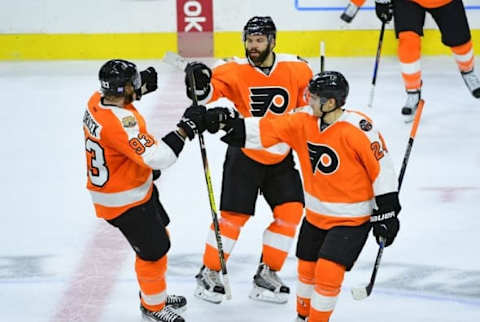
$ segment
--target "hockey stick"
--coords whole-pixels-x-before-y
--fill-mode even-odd
[[[321,41],[320,44],[320,72],[324,72],[325,68],[325,45],[324,41]]]
[[[370,93],[369,102],[367,106],[371,108],[373,105],[374,94],[377,75],[378,68],[380,60],[381,52],[385,30],[385,26],[386,24],[387,23],[383,22],[382,23],[378,44],[377,49],[376,58],[374,66],[374,69],[372,81],[372,85]]]
[[[199,142],[203,164],[208,193],[215,236],[219,253],[219,258],[221,266],[222,274],[225,290],[226,299],[230,300],[232,298],[230,285],[226,265],[219,225],[217,211],[216,207],[208,162],[203,134],[202,133],[198,133]],[[184,69],[188,62],[182,57],[174,53],[167,52],[163,60],[163,61],[180,69],[184,70]],[[193,72],[189,72],[187,75],[192,86],[190,88],[190,92],[192,99],[193,106],[198,108],[198,100],[195,91],[195,81]]]
[[[365,287],[360,287],[352,288],[351,291],[352,295],[355,300],[362,300],[370,295],[374,286],[375,281],[376,277],[378,271],[385,246],[385,239],[380,237],[380,243],[376,258],[375,263],[371,276],[369,284]],[[421,99],[418,106],[412,126],[405,154],[403,159],[402,166],[399,176],[398,183],[398,193],[401,187],[411,151],[418,127],[425,102]]]

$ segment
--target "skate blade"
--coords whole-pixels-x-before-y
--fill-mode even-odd
[[[249,295],[249,298],[253,300],[272,303],[280,304],[284,304],[288,302],[288,298],[289,294],[287,293],[279,293],[273,292],[269,290],[255,286],[254,286],[252,290]]]
[[[216,304],[220,304],[223,300],[224,296],[224,294],[214,293],[216,292],[211,292],[203,288],[204,287],[197,286],[197,287],[194,294],[196,297],[208,302]]]

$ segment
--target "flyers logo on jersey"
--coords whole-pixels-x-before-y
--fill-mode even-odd
[[[251,112],[252,116],[257,117],[261,117],[265,115],[268,110],[276,114],[283,114],[286,110],[289,104],[289,92],[285,88],[279,87],[250,87],[250,102]]]
[[[338,155],[335,150],[330,147],[326,145],[320,144],[315,144],[308,142],[307,143],[311,163],[312,167],[312,171],[314,175],[317,170],[323,174],[328,175],[332,174],[338,169],[340,162]]]

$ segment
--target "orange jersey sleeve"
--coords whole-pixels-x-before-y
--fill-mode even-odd
[[[147,132],[145,121],[142,116],[131,104],[123,108],[105,105],[101,101],[101,94],[97,92],[90,98],[83,120],[85,139],[87,170],[87,188],[90,192],[98,216],[107,219],[111,219],[132,207],[145,201],[150,197],[152,189],[152,169],[164,169],[174,163],[180,150],[173,149],[162,140],[158,143],[155,138]],[[183,141],[178,137],[178,145],[183,146]]]
[[[374,204],[374,196],[390,192],[397,191],[397,181],[391,160],[380,133],[374,128],[372,122],[365,116],[355,112],[345,111],[340,119],[322,131],[319,126],[319,119],[312,114],[311,109],[306,108],[301,111],[273,119],[245,119],[246,142],[245,146],[251,148],[262,148],[282,142],[291,146],[297,153],[301,166],[305,196],[307,220],[318,227],[324,229],[328,229],[334,226],[353,226],[362,224],[369,220]]]
[[[223,97],[231,100],[239,113],[245,118],[252,117],[275,118],[285,114],[297,107],[305,105],[305,91],[313,75],[312,71],[306,62],[294,55],[276,54],[274,63],[268,76],[258,68],[250,65],[247,59],[236,59],[214,68],[211,82],[212,88],[210,95],[204,102],[211,102]],[[289,153],[289,148],[284,145],[269,149],[257,150],[243,149],[244,153],[255,161],[265,164],[272,164],[280,162]]]

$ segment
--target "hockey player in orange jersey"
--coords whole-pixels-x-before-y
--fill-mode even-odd
[[[116,59],[107,62],[100,68],[99,77],[102,91],[92,94],[83,118],[87,167],[87,187],[90,192],[97,216],[106,220],[121,231],[136,253],[135,268],[140,289],[140,309],[144,317],[152,321],[169,322],[183,322],[184,320],[177,311],[186,309],[186,300],[184,296],[167,295],[166,290],[165,274],[167,267],[167,253],[170,247],[170,242],[166,227],[170,220],[159,200],[158,192],[153,182],[160,174],[160,170],[167,168],[175,162],[184,145],[184,141],[187,136],[192,139],[196,131],[202,131],[201,123],[203,112],[200,108],[188,107],[178,125],[177,130],[171,132],[158,141],[147,131],[145,120],[132,104],[134,100],[157,89],[157,74],[153,66],[138,73],[135,64],[124,60]]]
[[[224,166],[220,208],[221,212],[220,227],[226,259],[230,256],[243,226],[254,213],[258,192],[262,194],[272,210],[274,219],[264,232],[260,263],[254,277],[253,288],[249,296],[253,299],[279,303],[287,302],[289,289],[276,274],[283,265],[293,242],[297,226],[302,216],[304,200],[299,172],[294,168],[294,162],[290,148],[283,143],[265,149],[255,150],[228,146]],[[195,90],[201,103],[207,103],[225,97],[232,101],[237,111],[246,119],[253,116],[269,119],[274,119],[305,103],[303,94],[313,73],[306,62],[294,55],[280,54],[273,52],[276,42],[276,27],[271,17],[253,17],[244,25],[243,38],[246,55],[244,59],[234,59],[211,70],[203,63],[192,63],[187,66],[186,73],[193,72],[195,79]],[[198,286],[194,295],[210,302],[219,303],[223,300],[225,290],[219,274],[220,266],[218,251],[212,226],[209,231],[203,259],[203,265],[197,277]],[[192,87],[187,76],[186,81],[187,87]]]
[[[472,45],[470,30],[462,0],[392,0],[376,0],[376,9],[377,15],[381,21],[390,21],[393,13],[396,35],[399,40],[398,49],[398,56],[401,66],[402,74],[407,94],[407,100],[401,111],[407,122],[412,121],[421,96],[422,81],[420,64],[421,52],[421,40],[426,12],[430,13],[440,30],[442,37],[442,43],[451,49],[461,75],[468,89],[475,98],[480,98],[480,80],[474,72],[474,53]],[[359,8],[366,0],[353,0],[340,18],[348,22],[352,20],[356,12],[348,7]],[[348,14],[349,10],[354,15]]]
[[[385,247],[392,244],[400,227],[397,216],[401,209],[398,198],[397,180],[391,159],[383,138],[370,119],[365,114],[343,109],[350,88],[343,75],[337,72],[327,71],[315,75],[309,84],[310,105],[293,113],[275,118],[232,118],[228,110],[220,107],[207,110],[205,127],[213,134],[221,127],[228,133],[220,139],[231,145],[253,148],[264,148],[280,143],[286,143],[297,152],[302,171],[306,213],[299,234],[296,251],[298,259],[297,303],[297,321],[324,322],[329,321],[339,295],[345,272],[351,270],[365,244],[371,227],[378,243],[381,237],[385,239]]]

